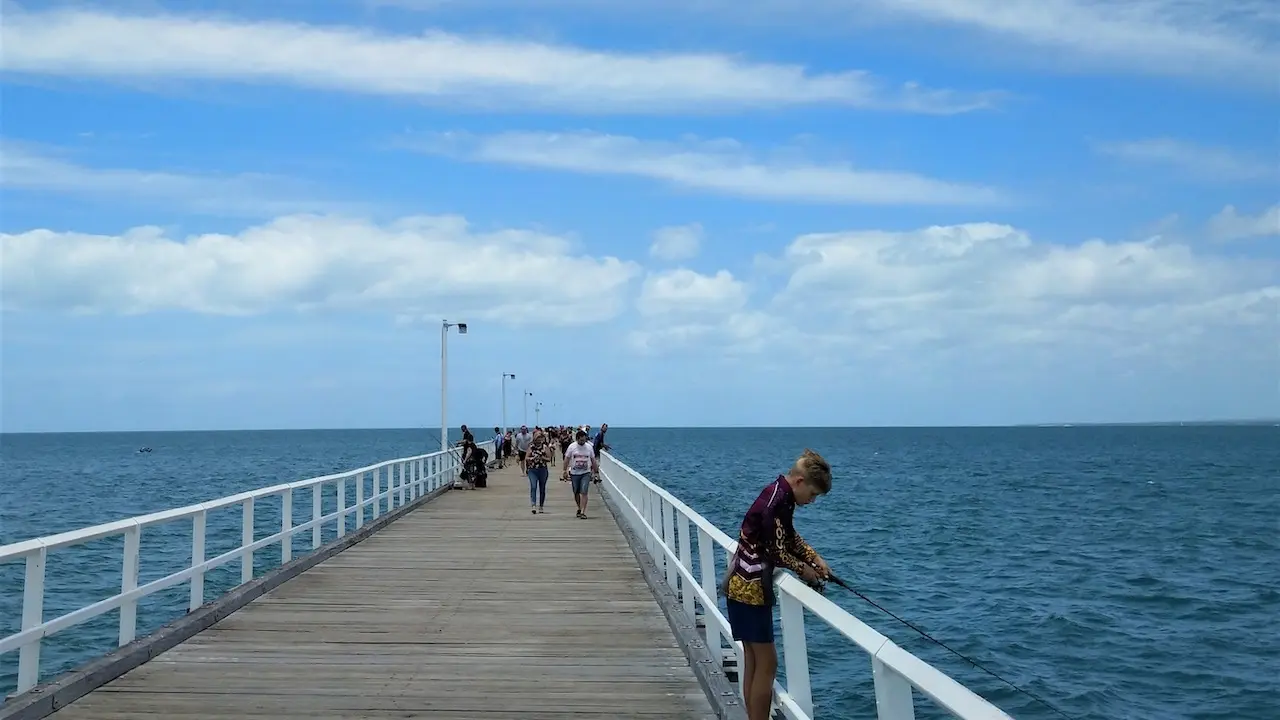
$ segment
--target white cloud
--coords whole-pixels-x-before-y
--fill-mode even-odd
[[[790,158],[756,158],[734,140],[696,141],[673,143],[640,140],[632,137],[586,133],[552,133],[512,132],[494,135],[444,134],[403,141],[404,147],[426,152],[447,154],[474,161],[593,174],[639,176],[687,188],[733,196],[783,201],[846,204],[924,205],[954,205],[999,204],[1006,200],[996,189],[944,181],[910,173],[858,169],[846,164],[818,163]]]
[[[648,323],[630,332],[627,338],[632,349],[644,354],[655,355],[697,349],[705,349],[718,356],[741,356],[760,352],[768,346],[783,345],[790,329],[780,324],[779,320],[767,313],[755,310],[744,310],[721,316],[710,315],[698,317],[691,316],[662,323]]]
[[[791,345],[814,357],[880,356],[945,358],[949,352],[987,353],[1016,363],[1040,351],[1086,357],[1097,353],[1124,356],[1144,355],[1162,362],[1217,333],[1228,333],[1235,344],[1209,345],[1221,352],[1260,352],[1280,334],[1280,262],[1273,258],[1234,258],[1197,251],[1192,246],[1157,242],[1110,242],[1094,239],[1073,246],[1036,242],[1025,232],[999,223],[976,223],[899,232],[870,230],[804,235],[791,242],[775,261],[786,270],[786,284],[773,298],[758,307],[738,309],[738,316],[755,312],[759,331],[792,333]],[[647,350],[662,340],[666,349],[715,336],[727,343],[722,322],[712,319],[680,334],[653,332]],[[766,338],[743,333],[740,325],[736,347],[762,349]]]
[[[582,11],[627,12],[667,19],[672,13],[709,15],[715,23],[740,23],[766,26],[774,33],[806,28],[828,33],[840,28],[885,33],[884,24],[929,25],[972,31],[981,37],[985,58],[1003,42],[1012,49],[1005,57],[1020,64],[1053,62],[1074,69],[1116,70],[1157,76],[1208,79],[1275,92],[1275,69],[1280,63],[1276,29],[1280,24],[1280,11],[1272,0],[955,0],[661,0],[464,0],[365,0],[370,4],[421,8],[438,12],[454,9],[478,10],[495,6]],[[938,46],[936,37],[930,36],[931,45]]]
[[[492,319],[500,322],[587,323],[608,319],[623,309],[630,280],[640,272],[637,266],[611,257],[597,258],[573,254],[567,239],[523,230],[476,233],[459,216],[409,217],[384,226],[343,217],[300,215],[283,217],[230,235],[210,234],[184,238],[171,237],[157,227],[137,227],[117,237],[40,229],[16,234],[0,234],[4,306],[6,310],[41,309],[78,312],[133,313],[173,310],[215,314],[252,314],[283,310],[360,309]]]
[[[1246,156],[1225,148],[1203,146],[1171,138],[1154,138],[1150,139],[1117,142],[1099,143],[1094,147],[1101,153],[1131,162],[1164,166],[1192,179],[1204,181],[1249,181],[1280,177],[1280,158],[1273,156],[1269,159]]]
[[[223,176],[112,168],[94,168],[72,162],[52,152],[42,152],[34,146],[11,141],[0,141],[0,185],[12,189],[60,193],[129,203],[162,203],[196,213],[256,217],[265,217],[324,208],[355,208],[351,203],[340,204],[307,199],[305,186],[297,181],[261,174],[242,174]]]
[[[646,354],[656,354],[692,348],[705,348],[722,354],[756,353],[768,343],[775,343],[786,329],[779,326],[776,319],[764,312],[748,308],[751,289],[727,270],[720,270],[711,276],[683,268],[649,273],[643,284],[637,303],[642,322],[627,335],[633,349]]]
[[[720,270],[714,275],[705,275],[683,268],[648,274],[643,284],[638,302],[638,308],[644,316],[703,316],[720,317],[741,309],[747,304],[749,290],[727,270]]]
[[[1218,242],[1273,236],[1280,236],[1280,203],[1270,207],[1257,216],[1243,215],[1239,214],[1235,207],[1229,205],[1209,220],[1208,232],[1211,239]]]
[[[890,89],[865,72],[811,73],[801,66],[751,62],[734,56],[708,53],[622,53],[491,37],[465,37],[434,30],[417,35],[388,35],[361,28],[169,15],[146,16],[77,10],[39,12],[7,11],[0,35],[5,50],[0,61],[7,72],[123,80],[174,78],[290,84],[322,90],[414,97],[447,105],[512,110],[570,110],[592,113],[668,111],[678,109],[702,112],[751,107],[826,104],[950,114],[988,107],[996,96],[924,89],[912,82]]]
[[[1238,0],[1228,3],[1212,0],[1004,0],[873,0],[872,4],[887,13],[939,24],[969,27],[1095,68],[1119,68],[1152,75],[1225,79],[1274,91],[1275,69],[1280,62],[1280,52],[1274,32],[1277,17],[1274,5],[1265,0]],[[833,4],[850,7],[860,3],[829,0]]]
[[[692,223],[687,225],[662,227],[655,231],[653,241],[650,247],[650,256],[660,259],[671,261],[686,260],[694,257],[698,254],[703,233],[703,227],[698,223]]]

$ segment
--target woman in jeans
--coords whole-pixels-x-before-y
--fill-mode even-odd
[[[548,466],[553,450],[542,430],[536,428],[526,456],[526,470],[530,485],[531,513],[536,514],[544,511],[546,495],[546,487],[549,473]]]

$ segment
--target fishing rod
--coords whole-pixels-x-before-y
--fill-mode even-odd
[[[974,659],[956,650],[945,643],[937,639],[921,628],[886,608],[832,572],[825,579],[838,585],[928,640],[1003,683],[1046,707],[1058,715],[1069,720],[1077,720],[1074,716],[1067,713],[1038,695],[1022,688]],[[821,593],[825,588],[821,581],[818,585],[810,587]],[[619,459],[631,465],[612,448],[609,452]]]
[[[970,657],[954,649],[911,622],[897,615],[863,593],[833,573],[827,576],[826,580],[834,583],[847,590],[874,607],[917,633],[928,640],[1009,686],[1016,691],[1029,697],[1061,716],[1070,720],[1076,720],[1075,718],[1038,695],[1022,688]],[[821,592],[823,588],[820,584],[815,590]]]

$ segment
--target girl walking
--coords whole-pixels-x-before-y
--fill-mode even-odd
[[[531,513],[536,514],[545,511],[546,487],[549,473],[548,466],[553,450],[542,430],[538,429],[534,432],[524,459],[526,470],[530,485]]]

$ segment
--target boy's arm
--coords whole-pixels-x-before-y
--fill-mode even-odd
[[[816,565],[821,558],[815,549],[810,545],[797,533],[793,533],[792,549],[795,555],[805,562],[812,565]]]

